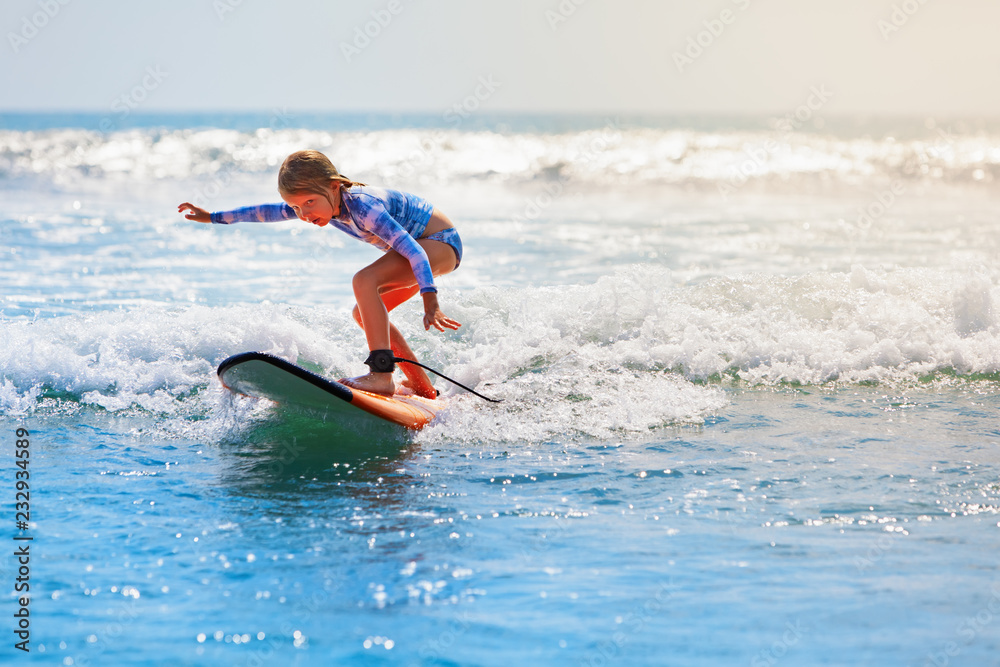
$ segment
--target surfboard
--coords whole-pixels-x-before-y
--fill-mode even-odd
[[[281,358],[261,352],[246,352],[229,357],[218,366],[217,374],[223,386],[236,393],[257,398],[265,398],[280,404],[302,409],[318,415],[324,420],[351,421],[379,420],[399,425],[412,430],[419,430],[432,421],[445,407],[445,402],[439,399],[428,399],[413,394],[403,387],[390,397],[351,388],[339,382],[328,379]]]

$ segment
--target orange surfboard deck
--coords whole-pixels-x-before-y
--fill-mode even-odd
[[[341,383],[326,378],[278,357],[260,352],[246,352],[229,357],[219,365],[217,372],[221,382],[227,389],[246,396],[267,398],[280,404],[287,404],[321,414],[324,419],[357,418],[360,411],[372,417],[396,424],[412,430],[419,430],[432,421],[445,407],[445,402],[439,399],[429,399],[414,395],[404,389],[390,397],[351,388]]]

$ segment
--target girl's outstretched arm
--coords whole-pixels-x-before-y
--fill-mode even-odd
[[[185,214],[185,218],[194,221],[206,223],[211,223],[211,214],[206,210],[195,206],[186,202],[178,206],[178,211],[183,213],[185,210],[190,211]]]
[[[211,213],[206,210],[186,202],[178,206],[178,212],[190,211],[184,216],[188,219],[201,222],[220,224],[231,224],[242,221],[249,222],[274,222],[292,219],[297,217],[293,209],[286,204],[267,204],[243,207],[236,210]]]

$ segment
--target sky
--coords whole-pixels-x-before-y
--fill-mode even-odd
[[[823,106],[824,114],[1000,117],[1000,38],[1000,3],[995,0],[282,0],[175,0],[168,2],[111,0],[4,0],[0,9],[0,111],[177,111],[270,110],[464,113],[470,111],[512,112],[694,114],[782,114],[806,104]]]

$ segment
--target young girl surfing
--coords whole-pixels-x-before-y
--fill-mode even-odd
[[[294,153],[285,160],[278,174],[278,190],[285,204],[268,204],[212,213],[188,203],[179,204],[178,210],[188,219],[204,223],[231,224],[237,222],[272,222],[297,218],[321,227],[331,224],[346,233],[386,251],[383,256],[357,273],[352,280],[357,303],[352,316],[364,330],[370,353],[365,362],[371,370],[368,374],[340,381],[354,388],[385,395],[394,394],[394,357],[416,359],[401,333],[389,320],[388,313],[419,292],[423,298],[425,331],[433,326],[440,331],[459,328],[460,323],[444,315],[439,306],[434,276],[446,274],[457,268],[462,258],[462,242],[451,221],[427,201],[409,193],[367,186],[344,177],[326,156],[316,151],[308,150]],[[437,394],[423,369],[405,362],[401,367],[408,380],[404,384],[421,396],[433,398]]]

